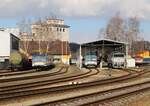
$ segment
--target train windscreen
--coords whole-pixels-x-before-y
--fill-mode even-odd
[[[124,54],[114,54],[114,57],[124,57]]]

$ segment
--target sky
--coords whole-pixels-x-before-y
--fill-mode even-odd
[[[36,19],[40,17],[52,16],[52,15],[65,20],[65,24],[71,26],[70,29],[70,41],[72,42],[76,42],[80,43],[89,41],[93,40],[97,40],[97,38],[100,28],[102,28],[106,26],[109,19],[117,13],[119,12],[120,15],[125,18],[135,17],[135,16],[139,19],[141,23],[141,27],[140,27],[143,34],[141,35],[143,36],[145,40],[150,40],[150,0],[2,0],[0,4],[0,27],[17,27],[16,25],[21,19],[26,18]]]

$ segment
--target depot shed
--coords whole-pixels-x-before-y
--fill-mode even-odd
[[[102,58],[100,67],[102,68],[102,66],[104,63],[105,62],[106,62],[109,55],[114,52],[121,52],[125,53],[126,56],[128,56],[128,45],[127,43],[113,40],[105,39],[101,39],[103,40],[99,40],[91,42],[84,43],[80,45],[80,61],[79,63],[81,68],[82,66],[82,59],[85,55],[87,52],[92,52],[90,51],[95,52],[96,52],[97,56]]]

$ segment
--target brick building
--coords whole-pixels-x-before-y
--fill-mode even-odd
[[[49,19],[44,22],[38,22],[31,25],[31,28],[32,34],[30,35],[26,33],[22,33],[21,38],[20,47],[20,51],[24,52],[24,53],[30,57],[31,57],[32,53],[37,52],[41,52],[46,51],[47,54],[54,57],[54,62],[62,62],[66,64],[69,64],[70,55],[69,38],[69,26],[65,25],[64,24],[64,20],[54,19]]]

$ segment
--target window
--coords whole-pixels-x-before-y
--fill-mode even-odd
[[[52,31],[52,28],[49,28],[50,31]]]
[[[63,28],[63,32],[65,32],[65,28]]]
[[[59,31],[59,28],[57,28],[57,31]]]
[[[15,37],[12,35],[11,36],[11,49],[14,50],[19,50],[19,40]]]
[[[33,33],[33,36],[35,36],[35,33]]]

